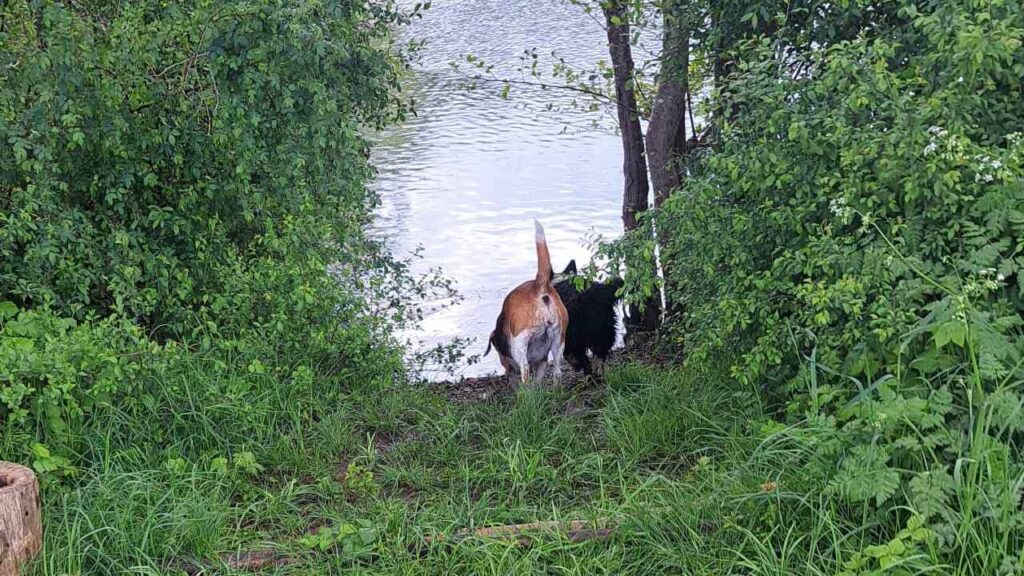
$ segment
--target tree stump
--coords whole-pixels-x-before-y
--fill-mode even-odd
[[[42,542],[42,531],[38,482],[33,472],[28,468],[16,464],[0,461],[0,576],[18,576],[21,568],[39,552]]]

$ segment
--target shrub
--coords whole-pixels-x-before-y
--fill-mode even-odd
[[[28,311],[18,314],[9,302],[0,306],[0,418],[4,423],[4,453],[9,454],[9,449],[23,448],[37,442],[68,447],[80,434],[84,419],[93,412],[108,407],[116,398],[139,394],[138,376],[153,354],[153,348],[137,328],[122,320],[108,319],[81,324],[45,311]],[[36,457],[49,458],[49,454],[36,449]]]
[[[738,356],[731,374],[766,391],[791,427],[778,433],[796,438],[805,451],[791,466],[829,479],[824,494],[867,531],[857,539],[865,546],[844,568],[853,573],[903,566],[942,566],[959,574],[1012,573],[1024,538],[1019,503],[1024,466],[1021,440],[1024,285],[1024,82],[1024,13],[1016,3],[988,2],[898,2],[893,22],[863,27],[856,39],[793,51],[778,40],[756,39],[741,50],[737,72],[714,103],[736,115],[719,119],[719,141],[654,217],[665,242],[661,251],[668,301],[682,313],[670,328],[693,364]],[[649,234],[638,233],[604,250],[643,263],[651,258]],[[628,286],[639,302],[643,286]]]
[[[669,283],[688,316],[682,328],[690,350],[697,354],[743,340],[749,350],[735,374],[750,379],[792,373],[793,364],[773,373],[796,340],[804,352],[814,343],[822,359],[856,377],[896,365],[901,348],[893,342],[917,327],[924,316],[949,318],[956,308],[951,295],[963,292],[1004,323],[1024,310],[1021,302],[1024,222],[1021,156],[1024,121],[1017,70],[1023,65],[1019,36],[1024,19],[1015,11],[992,8],[993,20],[979,22],[952,2],[918,15],[909,3],[902,8],[914,22],[899,41],[868,37],[804,57],[813,75],[783,76],[766,43],[750,48],[754,58],[733,84],[732,98],[742,112],[735,123],[724,126],[723,143],[665,209],[665,225],[671,228]],[[901,43],[919,47],[911,57],[898,50]]]
[[[369,174],[362,128],[381,125],[405,113],[395,96],[400,65],[389,49],[388,26],[398,14],[349,2],[204,2],[183,4],[148,1],[90,6],[51,3],[5,2],[0,63],[5,72],[0,89],[0,139],[6,144],[0,167],[0,294],[22,307],[48,305],[61,314],[83,319],[87,313],[120,313],[160,337],[175,336],[194,327],[196,317],[247,324],[274,321],[269,294],[289,298],[302,291],[312,300],[311,276],[322,278],[325,265],[339,261],[358,269],[377,252],[363,240],[361,227],[374,200],[363,184]]]
[[[0,9],[0,266],[0,302],[6,302],[0,325],[0,413],[5,457],[62,459],[67,470],[111,457],[109,449],[139,450],[151,457],[212,458],[274,442],[276,431],[316,420],[350,387],[386,384],[404,371],[393,329],[417,320],[410,295],[428,295],[446,284],[412,277],[407,266],[362,233],[376,199],[364,186],[371,175],[364,132],[402,117],[407,110],[397,84],[404,62],[390,42],[390,27],[408,17],[384,3],[247,1],[171,3],[147,1],[124,3],[5,2]]]

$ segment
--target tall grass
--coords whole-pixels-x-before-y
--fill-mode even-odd
[[[483,402],[457,404],[430,390],[382,382],[346,392],[325,391],[312,382],[263,382],[255,395],[230,396],[247,379],[272,377],[247,371],[248,359],[229,369],[211,357],[168,367],[143,388],[154,398],[92,419],[83,431],[84,463],[78,473],[46,488],[46,548],[30,574],[167,574],[188,566],[205,566],[208,573],[231,574],[223,560],[240,551],[275,549],[292,561],[264,570],[269,574],[387,573],[530,574],[544,571],[561,574],[1011,574],[1020,566],[1018,514],[1022,482],[1018,434],[1005,424],[1007,414],[1020,414],[1020,405],[991,400],[1020,389],[1012,378],[988,392],[969,414],[971,435],[954,444],[951,494],[916,534],[907,521],[923,512],[908,473],[895,498],[881,505],[852,502],[837,483],[851,444],[844,429],[811,413],[780,425],[781,406],[766,406],[758,393],[710,366],[652,367],[628,365],[610,370],[605,385],[583,389],[537,388]],[[530,546],[478,538],[412,551],[425,537],[475,527],[536,521],[597,518],[616,526],[610,537],[574,543],[561,534],[538,535]],[[362,548],[318,547],[317,534],[361,521],[373,526],[373,541]],[[901,466],[921,466],[934,460],[900,458]],[[819,390],[835,383],[819,366]],[[934,528],[939,519],[948,522],[948,533]]]

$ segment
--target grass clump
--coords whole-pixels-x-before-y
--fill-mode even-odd
[[[145,430],[143,416],[125,414],[95,424],[93,451],[110,456],[105,464],[94,463],[64,481],[74,490],[51,490],[45,506],[55,511],[47,520],[46,550],[34,568],[40,574],[123,572],[160,573],[202,565],[221,570],[238,551],[273,551],[289,560],[269,572],[281,574],[331,574],[341,570],[399,574],[444,571],[503,574],[534,571],[541,565],[559,567],[567,573],[644,573],[652,561],[669,566],[673,526],[683,521],[695,534],[701,530],[698,516],[681,513],[683,501],[692,510],[696,500],[718,505],[715,494],[695,495],[696,480],[709,471],[707,452],[727,459],[725,445],[741,441],[744,427],[739,418],[681,449],[671,437],[659,436],[640,425],[624,429],[615,424],[622,414],[610,397],[617,392],[532,389],[492,402],[454,404],[438,393],[393,384],[351,391],[336,399],[337,412],[315,423],[296,411],[303,424],[292,426],[285,417],[276,423],[276,435],[253,436],[247,445],[253,450],[206,458],[189,447],[213,445],[220,427],[210,419],[195,419],[190,432],[156,456],[140,449],[138,435],[117,435],[114,430]],[[447,546],[437,543],[415,553],[426,537],[472,527],[546,520],[612,517],[619,526],[610,539],[575,543],[553,534],[524,549],[508,543],[472,539]],[[687,381],[688,373],[648,373],[654,380],[630,393],[707,390],[724,416],[738,409],[724,389]],[[611,437],[621,439],[636,433],[626,444],[641,445],[654,437],[661,460],[636,465],[623,459]],[[655,426],[661,412],[650,403],[631,416]],[[719,489],[716,483],[704,479],[704,487]]]

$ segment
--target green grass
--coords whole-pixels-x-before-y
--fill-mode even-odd
[[[30,575],[183,574],[185,568],[205,574],[242,574],[250,571],[229,569],[223,561],[241,553],[273,550],[290,562],[263,568],[263,574],[683,574],[834,575],[858,552],[889,539],[902,524],[879,524],[828,491],[834,467],[813,465],[817,435],[770,425],[759,395],[713,369],[620,366],[611,370],[604,385],[585,388],[526,389],[482,402],[454,403],[437,391],[405,385],[375,385],[345,393],[315,393],[316,387],[263,385],[247,409],[225,397],[221,406],[201,364],[188,364],[185,370],[165,374],[149,410],[140,403],[90,422],[83,436],[91,467],[45,491],[45,549]],[[424,544],[425,537],[472,528],[538,521],[608,519],[615,525],[610,537],[573,543],[562,533],[539,534],[529,547],[495,539],[468,539],[446,544]],[[979,549],[993,549],[999,542],[978,542]]]
[[[83,471],[63,490],[47,489],[45,550],[35,574],[167,574],[193,563],[206,566],[209,573],[236,574],[217,560],[238,552],[275,549],[295,560],[263,571],[270,574],[322,574],[347,573],[584,574],[717,573],[742,571],[742,564],[779,551],[758,547],[765,534],[746,534],[734,524],[741,509],[766,514],[776,506],[760,495],[760,485],[771,477],[769,460],[750,433],[750,423],[757,420],[757,399],[717,375],[626,366],[610,371],[606,385],[580,390],[532,389],[480,403],[454,404],[437,392],[405,386],[366,389],[343,397],[312,421],[304,411],[310,399],[288,397],[285,387],[265,386],[281,395],[256,403],[239,426],[221,419],[237,413],[237,406],[202,405],[188,375],[167,384],[158,405],[196,408],[162,415],[164,452],[155,456],[133,446],[154,445],[158,427],[144,425],[144,414],[117,412],[90,425],[92,468]],[[618,526],[609,538],[573,543],[557,532],[539,537],[528,547],[479,538],[413,550],[426,536],[500,524],[610,517]],[[365,545],[320,549],[308,536],[362,521],[375,526]],[[168,454],[235,454],[251,450],[261,470],[228,463],[224,471],[209,458],[168,458]]]

